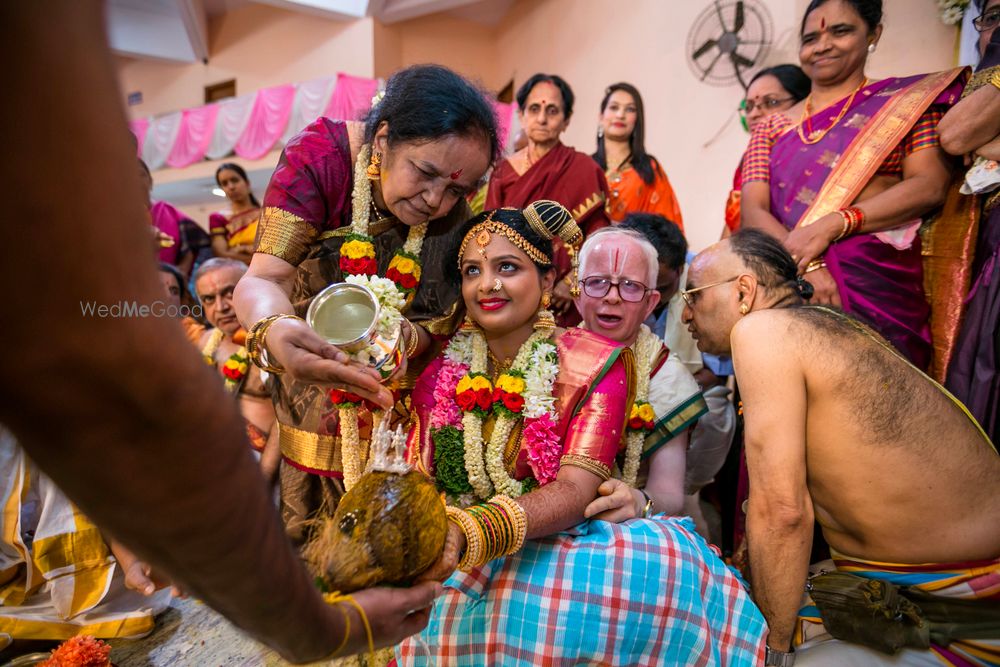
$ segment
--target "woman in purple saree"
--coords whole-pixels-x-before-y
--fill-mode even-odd
[[[816,289],[815,301],[842,306],[844,310],[869,322],[919,368],[928,369],[932,358],[930,307],[925,293],[919,230],[922,218],[943,204],[951,177],[950,161],[939,146],[936,126],[944,110],[959,98],[964,78],[963,70],[871,81],[863,73],[868,55],[874,51],[881,35],[882,0],[812,0],[802,23],[801,66],[813,82],[812,95],[788,111],[771,116],[755,130],[744,162],[742,224],[764,230],[781,239]]]

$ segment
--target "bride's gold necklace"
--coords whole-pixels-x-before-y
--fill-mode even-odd
[[[514,359],[507,357],[502,361],[487,347],[488,356],[492,369],[491,378],[494,384],[495,384],[500,375],[509,370],[512,365]]]

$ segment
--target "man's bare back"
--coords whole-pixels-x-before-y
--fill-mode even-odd
[[[978,426],[952,398],[870,331],[853,320],[826,308],[804,307],[757,311],[733,329],[733,352],[744,400],[753,410],[746,415],[748,434],[753,432],[756,411],[766,408],[754,393],[757,383],[745,383],[739,367],[747,363],[769,365],[767,400],[782,411],[798,401],[783,401],[781,387],[788,387],[790,395],[806,389],[797,410],[804,410],[806,481],[815,514],[831,547],[846,555],[869,560],[898,563],[953,562],[994,558],[1000,554],[1000,458]]]

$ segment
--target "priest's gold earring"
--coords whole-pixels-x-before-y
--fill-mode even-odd
[[[741,304],[739,308],[739,312],[743,315],[749,314],[748,313],[750,309],[750,308],[748,304],[744,302],[744,303]]]

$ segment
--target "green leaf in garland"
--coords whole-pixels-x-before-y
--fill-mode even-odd
[[[464,439],[463,434],[453,426],[446,426],[431,433],[434,446],[435,479],[439,489],[455,496],[473,492],[473,488],[470,484],[465,466]]]
[[[522,495],[526,494],[536,489],[540,486],[537,480],[533,477],[530,476],[521,481],[522,485]]]

